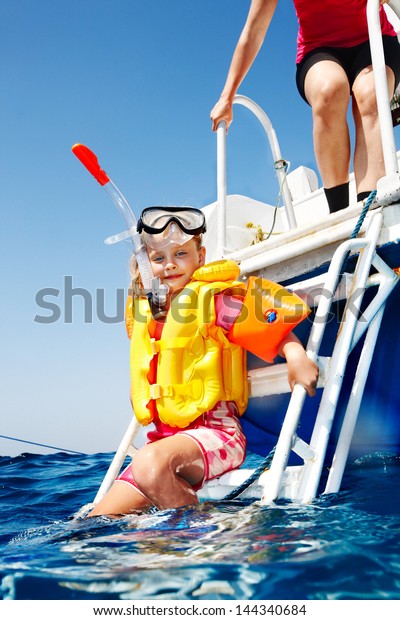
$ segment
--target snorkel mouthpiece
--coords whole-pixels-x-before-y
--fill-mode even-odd
[[[148,296],[149,303],[154,319],[159,319],[167,314],[165,308],[169,291],[169,287],[165,284],[161,284],[160,278],[154,277],[152,283],[152,287],[150,297]]]

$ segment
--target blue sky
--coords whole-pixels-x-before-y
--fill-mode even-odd
[[[92,322],[85,321],[83,299],[77,293],[72,300],[72,322],[65,321],[66,283],[86,289],[95,306],[98,289],[104,290],[106,315],[116,315],[117,294],[128,286],[129,247],[124,244],[108,247],[103,239],[124,229],[124,222],[107,196],[70,152],[73,144],[80,141],[93,149],[107,172],[127,198],[137,215],[150,204],[191,204],[199,208],[216,200],[216,142],[208,115],[223,86],[233,49],[245,20],[250,2],[243,0],[37,0],[2,0],[0,7],[0,126],[2,289],[1,434],[86,452],[101,452],[115,449],[130,419],[128,355],[129,347],[122,322],[103,323],[94,310]],[[312,146],[310,108],[299,98],[294,81],[296,19],[291,0],[281,0],[261,53],[239,91],[257,101],[269,115],[279,139],[283,156],[291,162],[292,169],[302,164],[316,169]],[[241,193],[274,204],[278,192],[266,139],[248,110],[235,108],[235,120],[228,137],[228,192]],[[61,317],[53,323],[38,323],[34,317],[51,315],[34,301],[43,289],[54,289],[46,299],[59,305]],[[34,448],[0,439],[0,454],[14,454]]]

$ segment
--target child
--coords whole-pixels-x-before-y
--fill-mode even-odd
[[[245,459],[246,441],[238,419],[247,406],[246,348],[270,362],[276,354],[285,356],[288,367],[288,379],[291,389],[298,383],[302,384],[310,396],[314,396],[319,368],[307,356],[300,342],[290,330],[310,312],[299,298],[270,282],[251,278],[248,286],[238,281],[239,267],[232,261],[218,261],[205,266],[205,249],[202,245],[201,233],[205,231],[204,213],[194,208],[152,207],[144,210],[137,226],[146,246],[154,276],[169,287],[164,315],[153,318],[141,284],[140,275],[134,264],[131,295],[128,299],[127,328],[131,341],[132,402],[136,416],[143,425],[154,423],[155,429],[148,433],[148,443],[140,449],[103,499],[94,507],[89,516],[125,514],[153,506],[166,509],[198,503],[196,492],[206,481],[240,466]],[[273,323],[280,323],[279,330]]]

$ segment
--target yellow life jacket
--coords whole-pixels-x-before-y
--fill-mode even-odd
[[[153,320],[147,299],[136,299],[127,313],[127,327],[131,334],[130,360],[132,391],[132,402],[135,414],[141,424],[146,425],[152,421],[152,412],[148,405],[153,398],[156,402],[157,410],[161,421],[171,426],[182,428],[187,426],[202,414],[212,409],[219,400],[235,401],[241,415],[245,411],[248,399],[246,352],[240,345],[233,344],[228,340],[225,329],[217,326],[214,302],[214,294],[233,288],[244,297],[246,286],[236,281],[240,270],[234,261],[218,261],[195,270],[190,283],[172,300],[163,329],[161,339],[157,341],[150,337],[149,329]],[[157,383],[150,385],[148,378],[150,362],[157,353]]]
[[[309,314],[310,310],[298,296],[277,284],[261,278],[250,277],[247,285],[236,280],[239,275],[239,268],[234,261],[217,261],[195,270],[190,283],[172,300],[160,341],[150,337],[150,333],[154,333],[154,323],[147,299],[128,299],[126,325],[131,341],[130,358],[133,408],[140,423],[147,426],[153,419],[152,408],[149,404],[154,399],[161,422],[181,428],[187,426],[203,413],[213,408],[218,401],[225,400],[236,402],[240,414],[244,413],[248,399],[248,389],[246,363],[246,351],[250,351],[266,361],[272,361],[279,351],[280,344],[289,332]],[[225,330],[217,325],[214,301],[215,293],[227,291],[244,299],[241,310],[228,335]],[[151,359],[157,354],[157,384],[150,384],[148,377]]]

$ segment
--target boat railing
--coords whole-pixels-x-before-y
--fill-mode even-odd
[[[271,150],[280,190],[282,193],[284,205],[280,208],[284,210],[286,217],[288,230],[295,229],[297,225],[293,207],[291,194],[286,179],[286,163],[282,156],[278,140],[275,131],[269,118],[262,108],[251,99],[245,96],[239,94],[234,97],[233,104],[244,106],[254,114],[261,124],[267,136]],[[227,195],[226,162],[227,145],[226,134],[226,123],[223,121],[218,124],[217,133],[217,224],[218,229],[217,236],[218,257],[222,258],[226,253],[226,199]]]
[[[368,0],[367,7],[367,18],[371,50],[371,54],[379,119],[383,152],[385,168],[385,177],[378,180],[377,187],[377,200],[379,204],[383,205],[395,202],[400,198],[400,180],[394,135],[385,63],[379,12],[380,0]],[[390,0],[388,4],[395,14],[400,18],[400,0]]]

